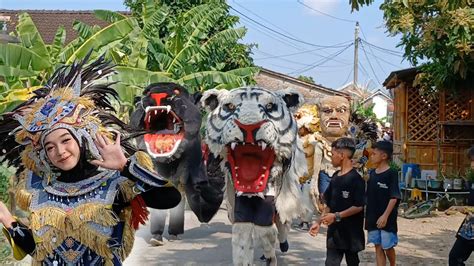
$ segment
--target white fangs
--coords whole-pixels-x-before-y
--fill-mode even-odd
[[[266,149],[267,145],[266,143],[262,141],[261,144],[262,151]]]
[[[235,150],[235,148],[237,144],[236,142],[232,142],[231,145],[231,149],[234,150]]]
[[[166,106],[167,113],[169,113],[171,110],[171,106],[169,105]]]

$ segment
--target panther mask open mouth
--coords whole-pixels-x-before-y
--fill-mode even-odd
[[[173,111],[171,106],[167,105],[168,106],[150,106],[146,107],[145,112],[144,125],[147,132],[144,136],[144,139],[147,150],[150,155],[155,158],[164,157],[169,157],[175,154],[184,137],[184,124],[181,118]]]

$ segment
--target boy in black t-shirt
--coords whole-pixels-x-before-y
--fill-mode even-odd
[[[309,233],[313,236],[317,235],[319,231],[321,223],[328,225],[327,238],[327,250],[326,265],[340,265],[343,257],[345,255],[347,265],[358,265],[359,261],[358,252],[364,249],[363,215],[365,188],[365,182],[353,167],[351,159],[355,151],[355,144],[353,140],[349,138],[341,138],[332,143],[332,154],[331,158],[333,166],[338,167],[342,167],[340,171],[335,172],[331,179],[329,186],[325,192],[323,198],[327,206],[322,215],[320,220],[314,223],[311,228]]]
[[[399,201],[401,196],[399,188],[397,171],[390,169],[389,162],[391,159],[393,151],[392,143],[388,141],[379,141],[373,145],[372,154],[370,157],[371,162],[377,166],[375,170],[371,171],[367,185],[366,225],[368,232],[368,242],[375,245],[377,266],[386,265],[386,258],[388,258],[391,266],[395,265],[396,256],[394,247],[398,244],[397,227],[397,210]]]

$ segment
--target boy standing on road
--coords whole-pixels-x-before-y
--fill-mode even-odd
[[[399,201],[401,197],[398,181],[398,176],[396,171],[390,168],[389,163],[391,159],[393,151],[393,146],[391,142],[387,141],[378,141],[372,148],[372,154],[370,158],[373,164],[377,166],[375,170],[371,171],[367,183],[366,227],[368,231],[368,242],[375,245],[377,266],[386,265],[386,259],[388,258],[390,265],[394,266],[396,260],[395,247],[398,243],[397,228],[397,210]]]
[[[353,168],[351,159],[355,151],[355,144],[353,139],[347,138],[340,138],[332,143],[332,153],[331,160],[334,167],[341,167],[339,171],[335,172],[331,179],[329,186],[325,192],[323,198],[327,206],[323,213],[322,218],[313,224],[309,232],[311,236],[316,236],[319,231],[321,223],[328,225],[327,238],[327,255],[325,265],[340,265],[343,257],[345,255],[347,265],[351,266],[359,264],[358,252],[364,249],[363,215],[365,188],[365,182],[355,169]]]

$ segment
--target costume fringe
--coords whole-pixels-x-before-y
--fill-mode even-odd
[[[135,185],[135,182],[132,181],[127,179],[126,181],[119,183],[119,190],[123,197],[126,202],[130,202],[137,194],[138,193],[135,193],[133,189]]]
[[[133,247],[135,230],[132,227],[129,222],[125,222],[123,234],[123,237],[122,246],[118,254],[121,258],[123,261],[129,255]],[[131,219],[132,213],[132,212],[131,208],[125,208],[121,216],[121,220],[127,221]]]
[[[51,226],[60,230],[60,231],[64,231],[66,226],[66,212],[56,207],[46,207],[39,210],[32,212],[30,218],[31,223],[31,227],[33,230],[37,230],[46,225]]]
[[[93,203],[87,203],[89,204],[84,204],[77,207],[68,212],[56,207],[45,207],[35,211],[31,215],[31,225],[32,229],[36,230],[46,225],[52,226],[61,230],[65,230],[65,222],[67,221],[71,224],[73,229],[76,230],[85,223],[91,221],[104,226],[112,226],[118,223],[118,219],[110,205],[105,205]]]
[[[29,207],[31,203],[32,194],[27,191],[25,185],[26,181],[25,178],[20,177],[20,180],[18,184],[18,187],[15,192],[15,200],[18,207],[23,210],[28,211]]]
[[[109,236],[101,234],[90,226],[87,222],[93,222],[105,226],[114,226],[119,222],[118,218],[109,206],[90,203],[79,206],[69,213],[66,212],[56,207],[47,207],[35,212],[31,214],[31,227],[34,231],[45,226],[51,226],[51,229],[42,236],[37,238],[38,240],[37,247],[34,256],[36,261],[42,261],[58,247],[67,237],[71,237],[82,243],[101,256],[108,260],[112,261],[113,257],[112,251],[108,247]],[[53,237],[56,240],[53,242]]]
[[[106,259],[113,259],[113,255],[111,250],[108,246],[109,237],[105,235],[100,235],[97,231],[92,229],[88,226],[83,226],[78,230],[73,230],[73,232],[69,235],[83,244],[87,246],[96,253]]]
[[[137,157],[137,162],[142,166],[146,168],[146,169],[150,171],[155,172],[153,163],[149,155],[146,153],[142,151],[139,151],[135,153],[136,159]]]
[[[87,222],[92,221],[98,224],[105,226],[112,226],[118,223],[118,217],[113,211],[110,205],[105,205],[94,203],[89,203],[87,204],[83,204],[75,208],[71,214],[67,216],[71,223],[74,229],[76,229],[83,224]]]
[[[53,253],[56,248],[60,245],[61,245],[65,238],[65,234],[62,231],[55,228],[51,228],[48,232],[44,233],[41,237],[35,236],[36,247],[34,252],[33,257],[35,261],[41,261],[45,259],[48,255]],[[55,242],[51,242],[53,238],[57,238]]]

